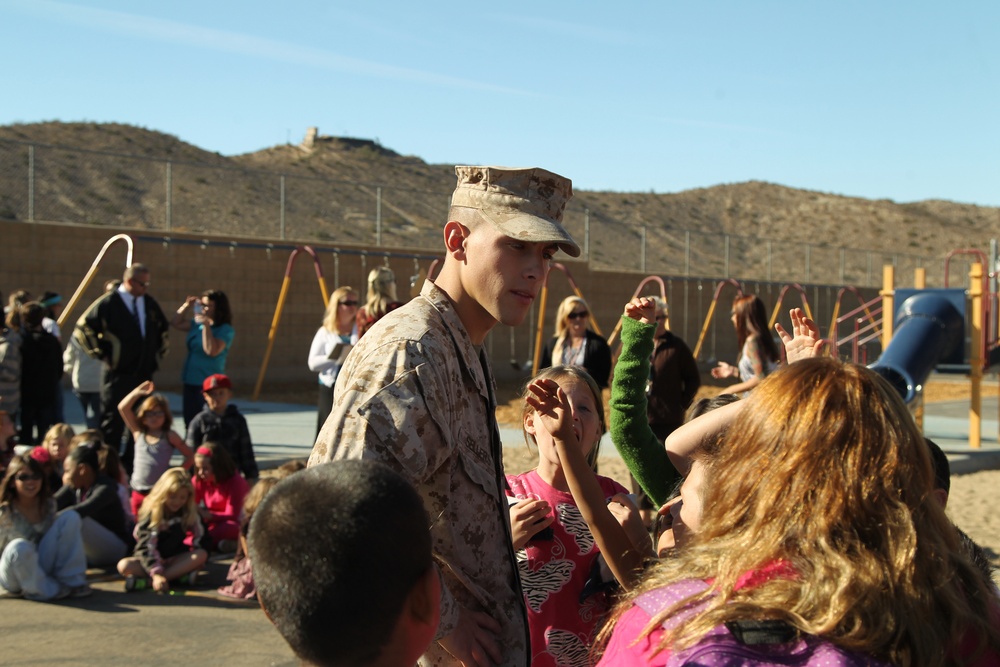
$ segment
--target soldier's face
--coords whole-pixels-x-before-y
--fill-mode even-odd
[[[463,268],[463,281],[466,291],[495,321],[511,326],[516,326],[524,320],[547,276],[552,258],[558,249],[556,244],[526,242],[507,237],[490,224],[484,223],[475,227],[466,238],[466,262]]]

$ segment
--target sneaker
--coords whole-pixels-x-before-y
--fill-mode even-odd
[[[142,591],[151,588],[152,583],[151,579],[143,577],[137,577],[133,575],[126,576],[125,585],[125,591],[128,592]]]
[[[87,584],[71,588],[69,595],[72,598],[83,598],[91,596],[94,592],[94,588]]]
[[[28,600],[37,601],[55,601],[64,599],[70,596],[71,592],[70,588],[66,586],[61,586],[58,592],[52,597],[48,598],[35,594],[25,594],[24,598]]]

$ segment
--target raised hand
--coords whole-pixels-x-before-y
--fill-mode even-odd
[[[534,409],[543,428],[551,434],[555,439],[574,444],[578,442],[579,437],[574,428],[574,421],[567,397],[564,392],[554,380],[548,379],[534,380],[528,387],[526,401],[530,407]]]
[[[822,355],[827,346],[827,341],[820,337],[819,328],[811,318],[807,317],[801,308],[792,308],[789,313],[792,325],[793,334],[789,334],[779,323],[775,323],[775,328],[784,346],[786,354],[786,362],[790,364],[796,361]]]
[[[635,297],[626,304],[624,311],[625,316],[643,323],[650,324],[655,323],[656,313],[656,303],[654,299],[649,297]]]

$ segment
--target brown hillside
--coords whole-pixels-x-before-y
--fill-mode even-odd
[[[380,191],[382,243],[387,246],[436,249],[454,177],[452,165],[432,165],[364,139],[318,137],[311,149],[286,144],[231,158],[202,150],[169,135],[129,125],[49,122],[0,127],[0,218],[27,219],[28,211],[24,186],[29,143],[34,145],[35,219],[162,229],[169,218],[172,229],[216,235],[279,237],[279,218],[284,221],[286,239],[339,243],[371,243],[376,236],[376,203]],[[895,256],[936,265],[948,250],[965,246],[985,250],[1000,226],[1000,209],[941,201],[898,204],[795,189],[762,182],[746,182],[666,194],[578,191],[567,214],[567,227],[582,241],[589,217],[590,260],[594,265],[639,270],[641,262],[641,235],[646,234],[646,267],[649,272],[721,276],[726,273],[724,235],[729,234],[729,274],[745,278],[826,282],[861,282],[867,267]],[[281,183],[284,187],[284,215],[279,214]],[[841,255],[839,248],[857,249]],[[168,177],[171,200],[167,208]]]

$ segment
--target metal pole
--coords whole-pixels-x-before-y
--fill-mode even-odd
[[[643,224],[641,231],[641,269],[644,273],[646,270],[646,249],[647,231],[647,227]]]
[[[380,186],[376,188],[376,246],[382,246],[382,216],[381,211],[382,189]]]
[[[725,250],[724,257],[725,264],[724,269],[724,275],[727,280],[730,276],[730,237],[727,233],[724,237],[724,246]]]
[[[167,160],[166,167],[166,185],[165,218],[166,228],[169,232],[172,227],[172,162]]]
[[[34,221],[34,146],[29,144],[28,159],[28,221]]]
[[[767,262],[767,266],[766,273],[768,282],[771,282],[772,278],[772,243],[769,239],[766,243]]]
[[[585,230],[584,237],[584,245],[583,254],[589,262],[590,258],[590,253],[589,249],[590,243],[590,209],[585,207],[584,212],[584,226]]]
[[[285,240],[285,177],[282,173],[280,177],[280,204],[279,223],[280,231],[279,235],[280,239]]]
[[[811,260],[811,245],[807,244],[806,245],[805,270],[805,276],[806,282],[810,282]]]
[[[685,276],[690,277],[690,272],[691,247],[690,238],[690,232],[688,229],[685,233]],[[685,312],[687,308],[687,304],[685,301]],[[685,334],[686,332],[686,324],[685,326]]]
[[[842,284],[846,282],[845,279],[845,249],[840,247],[840,283]]]

